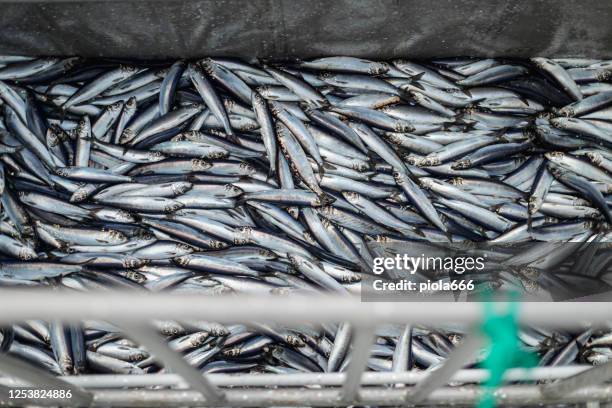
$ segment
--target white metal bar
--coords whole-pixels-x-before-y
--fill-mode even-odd
[[[162,338],[154,330],[147,326],[142,324],[132,324],[126,331],[126,335],[144,346],[167,368],[181,376],[188,385],[194,390],[202,393],[207,401],[219,403],[224,400],[224,392],[209,382],[207,376],[202,375],[198,370],[191,366],[184,360],[180,354],[172,350]]]
[[[406,403],[412,405],[417,404],[423,401],[435,390],[447,384],[454,374],[464,366],[477,352],[482,345],[483,341],[482,337],[475,333],[468,334],[463,342],[450,353],[442,366],[435,370],[430,372],[428,376],[418,383],[407,395]]]
[[[452,321],[472,324],[480,322],[483,316],[482,304],[476,303],[453,303],[451,308],[448,302],[441,303],[435,302],[427,303],[427,307],[415,307],[413,302],[379,302],[363,303],[358,298],[329,296],[255,297],[251,296],[241,297],[239,302],[231,296],[207,297],[187,294],[175,295],[166,293],[106,292],[76,292],[21,290],[0,290],[0,324],[33,319],[59,319],[71,321],[80,321],[86,318],[113,321],[119,323],[139,322],[146,318],[159,319],[174,319],[178,316],[186,320],[203,318],[219,322],[274,321],[290,325],[299,322],[327,323],[350,320],[356,324],[373,326],[385,323],[417,323],[431,325]],[[538,302],[520,304],[518,316],[522,323],[561,328],[575,327],[585,324],[600,324],[612,321],[612,308],[609,303],[564,303]]]
[[[358,391],[360,386],[361,380],[367,366],[367,362],[370,356],[370,350],[373,340],[374,331],[372,327],[356,326],[352,334],[352,348],[345,382],[343,386],[342,394],[342,398],[345,403],[355,402],[358,401]]]
[[[540,385],[543,394],[548,398],[562,396],[584,387],[589,386],[597,385],[605,382],[612,378],[612,363],[610,362],[599,366],[595,366],[585,371],[559,381]]]
[[[77,386],[53,376],[45,371],[28,363],[4,353],[0,353],[0,371],[6,374],[18,377],[35,386],[36,389],[45,390],[70,390],[72,395],[70,399],[49,399],[57,405],[63,405],[67,402],[79,404],[81,406],[88,406],[92,399],[92,395],[88,392]]]
[[[224,406],[241,407],[286,406],[342,406],[341,389],[278,388],[262,390],[258,389],[227,390]],[[162,406],[168,408],[186,406],[214,406],[210,402],[206,402],[199,393],[191,391],[173,390],[156,390],[110,391],[103,390],[95,392],[93,407],[119,406],[124,407],[143,407]],[[440,388],[434,392],[421,404],[425,406],[445,405],[462,406],[474,406],[480,399],[484,390],[480,387],[470,386]],[[542,405],[543,397],[537,385],[521,385],[519,386],[503,386],[495,392],[499,405]],[[360,388],[360,405],[395,406],[403,404],[408,390],[401,388],[377,387]],[[586,387],[565,396],[546,401],[552,403],[561,403],[574,404],[592,401],[612,401],[612,385],[604,386]]]
[[[346,381],[346,373],[299,373],[282,375],[261,373],[225,374],[216,373],[207,375],[211,383],[219,387],[251,387],[284,386],[292,387],[312,385],[323,386],[342,386]],[[113,374],[94,374],[88,375],[58,377],[63,380],[86,389],[106,388],[145,387],[174,387],[182,385],[184,381],[176,374],[117,375]],[[505,373],[504,380],[509,382],[516,381],[545,381],[561,379],[589,370],[593,366],[587,365],[573,365],[571,366],[545,367],[536,367],[528,370],[520,368],[510,369]],[[365,386],[386,385],[399,383],[411,385],[416,384],[425,379],[430,374],[425,371],[412,371],[399,373],[387,372],[363,372],[361,385]],[[453,383],[479,383],[485,381],[489,375],[487,370],[479,369],[463,369],[455,373],[449,380]],[[27,385],[24,381],[14,377],[0,377],[0,385],[16,387]]]

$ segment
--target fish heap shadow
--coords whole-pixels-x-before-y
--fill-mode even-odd
[[[509,244],[531,242],[608,242],[610,238],[612,175],[612,61],[535,58],[528,60],[454,58],[415,62],[400,60],[379,62],[341,56],[269,65],[222,58],[148,65],[96,60],[0,56],[1,158],[0,286],[57,286],[83,291],[114,287],[213,295],[228,293],[286,294],[324,290],[347,294],[358,293],[361,277],[372,272],[372,244],[425,242]],[[292,328],[253,323],[225,327],[211,322],[156,322],[172,348],[205,372],[264,371],[271,372],[344,370],[349,360],[350,324]],[[31,321],[1,330],[0,348],[58,374],[93,372],[141,373],[161,370],[154,358],[111,325],[99,321],[72,325]],[[396,333],[380,334],[368,364],[371,370],[423,369],[439,364],[462,336],[460,330],[407,328]],[[521,335],[525,346],[542,352],[542,364],[559,365],[578,360],[596,364],[609,360],[612,334],[596,332],[568,333],[525,328]],[[567,272],[555,284],[612,285],[612,274],[598,273],[577,278]],[[521,288],[544,284],[529,274],[516,281],[492,274],[489,279]],[[609,257],[596,253],[591,259],[597,272],[605,269]]]

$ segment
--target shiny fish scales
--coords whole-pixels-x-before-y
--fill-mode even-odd
[[[106,62],[82,80],[62,84],[61,75],[70,78],[82,68],[81,59],[2,59],[0,97],[4,105],[1,116],[7,129],[0,131],[3,174],[2,209],[5,226],[2,230],[0,282],[20,281],[42,284],[53,278],[58,285],[83,290],[111,285],[159,290],[195,291],[207,295],[230,292],[281,293],[286,290],[326,290],[350,292],[363,273],[371,273],[372,255],[367,243],[475,239],[494,242],[533,241],[586,234],[608,233],[611,186],[610,90],[603,81],[610,75],[605,65],[593,60],[585,65],[540,58],[523,61],[484,60],[374,61],[349,57],[328,57],[282,64],[252,64],[224,58],[172,62],[162,66],[125,66]],[[315,371],[345,367],[350,358],[350,326],[335,327],[306,347],[294,339],[307,336],[281,327],[258,328],[230,348],[190,327],[167,323],[166,332],[185,340],[171,343],[204,370],[252,370],[246,362],[237,368],[222,359],[234,353],[264,363],[268,370],[293,369]],[[95,349],[82,350],[79,328],[53,323],[53,344],[42,351],[20,343],[29,335],[18,329],[12,348],[14,353],[58,373],[91,372],[138,373],[159,368],[139,346],[117,338]],[[404,328],[385,347],[379,346],[369,365],[373,369],[405,369],[405,355],[412,355],[419,368],[437,364],[449,351],[436,332],[411,344],[415,329]],[[578,351],[567,338],[568,349],[551,362],[577,358],[598,362],[607,356],[602,350]],[[59,84],[46,84],[44,79],[60,75]],[[606,338],[595,332],[591,342]]]

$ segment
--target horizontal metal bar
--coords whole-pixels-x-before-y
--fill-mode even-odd
[[[224,406],[256,407],[269,406],[342,406],[342,389],[334,389],[278,388],[265,390],[250,389],[238,390],[227,390]],[[132,407],[143,407],[162,406],[167,408],[187,406],[214,406],[214,403],[206,402],[198,392],[182,390],[102,390],[94,392],[92,407],[107,407],[111,406]],[[421,404],[425,406],[443,405],[466,406],[474,406],[482,395],[483,388],[472,386],[446,387],[435,391]],[[500,387],[496,392],[497,400],[501,405],[540,405],[544,399],[539,387],[534,385]],[[359,390],[359,405],[393,406],[402,404],[409,389],[381,387],[368,387]],[[548,400],[546,402],[574,404],[592,401],[612,401],[612,385],[604,386],[586,387],[563,397]],[[41,401],[40,406],[51,406],[47,401]]]
[[[26,290],[0,290],[0,325],[31,319],[60,319],[70,321],[80,321],[84,319],[95,319],[113,321],[119,323],[141,322],[145,319],[203,319],[222,322],[273,321],[290,325],[301,322],[325,323],[343,321],[351,321],[359,325],[372,326],[388,323],[417,323],[430,325],[452,322],[471,324],[480,322],[483,316],[482,304],[476,303],[454,303],[450,308],[448,303],[427,302],[427,307],[414,307],[414,303],[400,302],[363,303],[358,298],[330,296],[254,297],[241,297],[239,302],[234,296],[208,297],[193,295],[175,295],[163,293],[106,292],[102,293],[90,292],[86,293]],[[520,303],[518,316],[521,323],[562,328],[574,327],[586,324],[601,324],[612,321],[612,308],[609,303],[557,303]]]
[[[189,365],[181,355],[170,348],[157,332],[148,326],[140,324],[131,324],[126,332],[127,336],[140,343],[152,353],[163,365],[167,369],[180,375],[193,390],[198,391],[204,396],[207,401],[218,403],[224,400],[223,392],[214,385],[210,383],[207,376],[200,373],[196,368]]]
[[[255,387],[278,386],[304,386],[308,385],[329,386],[341,386],[346,381],[346,373],[306,373],[286,374],[282,375],[253,373],[245,374],[217,374],[208,374],[210,382],[218,387]],[[175,374],[118,375],[110,374],[94,375],[66,376],[58,378],[86,389],[137,387],[152,387],[156,386],[175,387],[185,384],[180,376]],[[504,381],[541,381],[561,379],[589,370],[593,366],[585,365],[573,365],[571,366],[545,367],[536,367],[528,370],[519,368],[507,370],[504,377]],[[427,371],[411,371],[398,373],[388,372],[365,372],[362,377],[361,385],[417,384],[429,375]],[[488,378],[488,371],[481,369],[465,369],[457,371],[451,378],[450,383],[480,383]],[[0,385],[16,387],[26,385],[26,383],[14,377],[0,377]]]
[[[608,381],[612,376],[612,363],[607,363],[602,365],[593,367],[590,369],[556,382],[541,385],[542,394],[549,398],[559,397],[572,392],[583,387],[595,385]]]

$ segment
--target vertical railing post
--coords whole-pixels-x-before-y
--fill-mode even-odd
[[[358,393],[361,383],[361,378],[367,367],[367,363],[371,353],[371,346],[373,342],[374,332],[374,328],[369,325],[355,325],[352,340],[352,348],[350,354],[350,361],[348,367],[346,379],[342,391],[341,397],[343,402],[349,403],[358,401]]]

